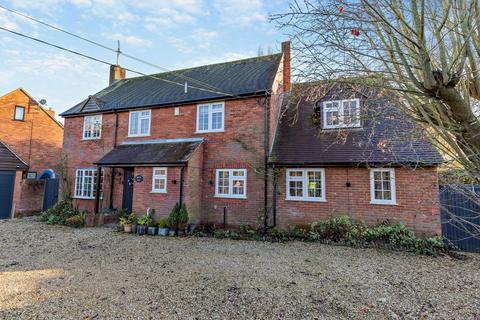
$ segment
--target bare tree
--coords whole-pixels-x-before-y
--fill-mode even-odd
[[[311,0],[291,2],[288,12],[271,15],[272,19],[292,37],[297,65],[295,71],[297,76],[304,80],[332,80],[354,84],[366,84],[377,87],[394,94],[408,115],[425,128],[437,147],[453,162],[461,164],[473,179],[480,178],[480,123],[478,112],[480,93],[480,33],[479,22],[480,4],[475,0]]]

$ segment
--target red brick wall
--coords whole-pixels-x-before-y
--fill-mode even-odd
[[[196,134],[196,105],[180,106],[180,116],[175,116],[173,107],[152,109],[151,132],[149,137],[128,138],[128,112],[119,112],[118,142],[173,138],[183,138],[200,137],[204,138],[203,150],[196,152],[186,170],[186,184],[195,185],[202,183],[201,192],[189,192],[192,188],[185,188],[186,203],[192,213],[196,215],[202,209],[200,220],[204,222],[222,223],[223,219],[223,207],[227,205],[229,221],[237,224],[241,223],[256,224],[257,217],[263,205],[263,97],[225,101],[225,132]],[[68,168],[71,180],[71,190],[73,195],[75,168],[92,167],[94,163],[113,148],[113,136],[114,114],[103,114],[102,139],[82,141],[83,117],[65,118],[64,152],[68,157]],[[144,212],[146,208],[158,206],[158,214],[166,214],[178,199],[177,185],[168,187],[168,196],[155,194],[150,194],[151,186],[151,168],[137,168],[135,174],[142,171],[145,179],[141,186],[135,183],[134,196],[134,210]],[[216,168],[240,168],[248,170],[247,192],[248,200],[214,198],[214,185],[210,185],[210,179],[214,183]],[[75,200],[76,205],[83,209],[93,210],[93,200]],[[114,202],[116,207],[121,207],[121,181],[117,181],[120,185],[115,187],[115,195]],[[101,206],[107,205],[109,179],[105,177],[105,196]],[[169,168],[169,175],[176,174],[179,182],[179,171]],[[165,206],[169,203],[169,210],[159,205],[165,199]],[[201,174],[201,178],[195,177],[194,169],[199,170],[197,175]],[[203,162],[203,166],[198,164]]]
[[[43,200],[45,188],[45,180],[24,179],[21,183],[21,192],[20,203],[17,208],[17,212],[22,215],[27,215],[40,212],[43,208]]]
[[[203,157],[204,153],[203,142],[195,151],[192,155],[188,163],[185,173],[185,193],[184,202],[187,207],[189,214],[190,219],[198,222],[202,222],[202,207],[203,185]]]
[[[280,170],[278,181],[277,222],[281,228],[293,224],[307,225],[314,221],[340,215],[347,215],[354,219],[361,220],[372,225],[380,223],[388,219],[393,222],[403,222],[417,234],[441,234],[441,229],[439,211],[439,194],[436,168],[429,168],[412,170],[405,168],[395,168],[397,205],[386,205],[370,204],[370,182],[369,169],[363,168],[326,167],[325,171],[326,185],[326,202],[309,202],[285,200],[286,194],[286,174],[284,169]],[[346,187],[347,182],[351,182],[351,187]]]
[[[57,170],[60,163],[63,137],[63,128],[55,121],[20,89],[18,89],[0,98],[0,139],[8,144],[30,167],[29,171],[34,171],[38,173],[46,169],[52,169]],[[25,121],[14,121],[14,113],[16,105],[25,107]]]

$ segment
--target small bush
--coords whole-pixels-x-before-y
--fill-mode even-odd
[[[158,227],[161,228],[168,228],[169,226],[168,219],[164,218],[162,220],[161,218],[158,222]]]
[[[63,219],[61,216],[53,214],[53,215],[48,216],[47,220],[46,221],[47,224],[52,225],[59,224],[63,223],[64,220]]]
[[[80,214],[73,216],[66,218],[64,224],[68,226],[77,228],[82,227],[84,226],[85,222],[85,215],[83,214]]]

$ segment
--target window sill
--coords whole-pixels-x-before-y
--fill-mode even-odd
[[[232,199],[239,199],[243,200],[247,199],[247,196],[241,196],[225,195],[220,195],[216,194],[215,193],[214,198]]]
[[[97,137],[99,138],[82,138],[81,141],[88,141],[97,140],[101,140],[101,137]]]
[[[144,137],[149,137],[150,135],[151,134],[147,134],[143,135],[128,135],[127,138],[131,138]]]
[[[95,197],[84,197],[74,196],[73,199],[88,200],[95,200]]]
[[[303,198],[296,198],[288,197],[284,199],[287,201],[291,201],[308,202],[318,202],[325,203],[328,201],[325,199],[321,199]]]
[[[211,130],[207,131],[196,131],[195,134],[199,134],[212,133],[222,133],[226,131],[224,130],[216,130],[210,131]]]
[[[386,202],[374,201],[370,201],[370,204],[379,205],[386,205],[395,206],[399,204],[395,202]]]
[[[156,194],[166,194],[169,192],[165,191],[153,191],[153,190],[149,193]]]

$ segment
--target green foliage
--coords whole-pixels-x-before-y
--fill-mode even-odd
[[[41,220],[51,225],[60,224],[71,226],[79,227],[84,225],[85,218],[85,214],[73,208],[71,199],[66,199],[61,201],[56,204],[51,208],[41,213]]]
[[[149,226],[153,223],[153,219],[152,218],[149,214],[145,214],[145,215],[137,219],[137,224],[141,226]]]
[[[61,216],[57,215],[49,215],[46,221],[47,224],[52,225],[59,224],[63,223],[63,218]]]
[[[311,241],[340,242],[351,245],[370,245],[403,250],[417,254],[422,254],[435,256],[439,253],[448,251],[451,248],[444,244],[441,237],[422,238],[418,238],[403,224],[391,224],[387,222],[382,223],[374,227],[368,227],[363,224],[352,221],[349,217],[344,216],[342,217],[337,217],[312,223],[309,238]]]
[[[68,226],[74,227],[76,228],[83,227],[85,223],[85,213],[80,213],[80,214],[66,218],[64,224]]]
[[[241,238],[240,234],[234,231],[230,230],[226,230],[216,229],[218,230],[214,230],[213,235],[214,238],[219,238],[219,239],[223,238],[227,238],[233,240],[237,240]]]
[[[188,210],[187,209],[185,205],[180,206],[177,202],[173,208],[168,219],[170,228],[179,228],[183,229],[187,224],[189,220]]]
[[[134,213],[130,213],[132,214],[124,215],[120,216],[119,221],[121,225],[132,224],[135,219],[135,217]]]
[[[167,228],[169,227],[169,223],[168,219],[163,218],[164,219],[160,219],[158,222],[158,227],[161,228]]]

